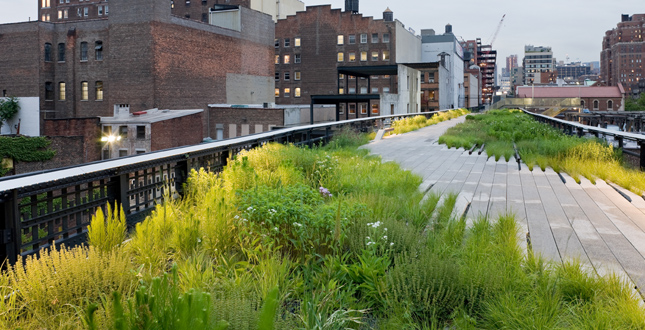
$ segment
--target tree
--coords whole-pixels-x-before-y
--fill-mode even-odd
[[[0,99],[0,127],[6,122],[11,119],[17,114],[20,109],[19,103],[18,102],[18,98],[14,97],[10,97],[5,99]]]

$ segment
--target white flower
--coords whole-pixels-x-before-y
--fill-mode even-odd
[[[385,228],[384,227],[384,231],[387,231],[389,229]]]
[[[274,227],[275,232],[276,231],[279,231],[277,227]]]
[[[233,218],[238,219],[240,218],[239,215],[237,215]]]
[[[251,206],[250,205],[247,209],[247,211],[251,211],[251,212],[255,209]]]
[[[302,227],[302,225],[296,222],[294,222],[293,225],[298,227]]]
[[[393,246],[395,244],[392,242],[391,241],[390,246]]]
[[[384,238],[383,239],[387,240],[387,235],[386,235],[382,237]]]

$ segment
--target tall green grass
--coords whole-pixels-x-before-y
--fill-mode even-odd
[[[441,122],[462,116],[471,112],[465,109],[456,109],[438,113],[429,118],[422,115],[412,117],[408,117],[400,120],[394,121],[392,124],[393,131],[387,134],[402,134],[417,130],[424,127],[434,125]]]
[[[551,127],[540,123],[518,110],[493,110],[484,115],[468,116],[466,122],[449,129],[444,135],[440,137],[439,142],[451,147],[471,148],[475,145],[484,145],[489,157],[493,157],[497,160],[503,158],[509,161],[514,153],[513,144],[515,143],[521,158],[532,171],[536,165],[544,171],[548,166],[559,172],[564,172],[572,176],[579,183],[582,176],[593,182],[598,178],[616,183],[638,194],[645,194],[645,174],[640,170],[627,168],[622,159],[622,154],[604,141],[597,139],[583,139],[566,135]]]
[[[518,244],[516,223],[512,215],[490,221],[481,219],[468,228],[464,219],[451,218],[457,196],[426,196],[418,189],[422,178],[356,148],[365,138],[346,132],[344,136],[325,147],[310,149],[272,144],[238,154],[219,175],[203,171],[192,171],[183,199],[164,202],[130,234],[124,244],[113,244],[110,235],[102,235],[88,247],[46,251],[38,258],[30,258],[1,273],[0,328],[13,329],[287,329],[402,329],[595,328],[637,328],[645,322],[643,311],[628,286],[615,277],[601,278],[585,272],[578,264],[552,265],[532,254],[524,255]]]

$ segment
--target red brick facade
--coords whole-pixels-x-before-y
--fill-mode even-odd
[[[284,109],[278,108],[241,108],[219,107],[208,107],[208,112],[210,136],[214,139],[217,139],[218,134],[217,130],[223,130],[220,136],[224,138],[229,138],[237,136],[246,135],[245,133],[251,134],[269,131],[274,126],[284,126]],[[235,127],[235,132],[232,132],[231,125]],[[256,129],[261,127],[261,130]]]
[[[624,87],[629,94],[633,89],[639,89],[638,83],[645,79],[645,68],[642,61],[645,60],[645,14],[636,14],[632,16],[623,15],[622,20],[615,29],[607,31],[603,39],[600,64],[601,68],[600,73],[600,77],[601,81],[610,86],[617,86],[620,82]]]
[[[396,77],[373,76],[369,90],[365,79],[359,79],[357,87],[355,79],[343,79],[339,81],[337,74],[337,66],[379,66],[396,64],[396,22],[388,22],[334,9],[329,5],[307,7],[305,11],[276,22],[274,52],[276,100],[276,104],[309,104],[311,95],[345,94],[356,93],[377,94],[389,89],[389,93],[397,93]],[[342,53],[342,60],[338,57]]]
[[[199,144],[203,140],[202,125],[202,118],[203,112],[195,114],[156,122],[151,123],[151,151],[154,151],[183,146]]]
[[[64,153],[71,158],[82,160],[76,164],[100,160],[101,156],[100,152],[101,148],[101,131],[100,118],[95,117],[93,118],[86,118],[47,120],[44,121],[44,135],[50,137],[81,137],[82,147],[76,150],[68,150]]]

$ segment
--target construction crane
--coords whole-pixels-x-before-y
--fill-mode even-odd
[[[489,45],[492,47],[493,44],[496,39],[501,28],[506,15],[507,14],[504,14],[501,19],[493,35],[491,36]]]

